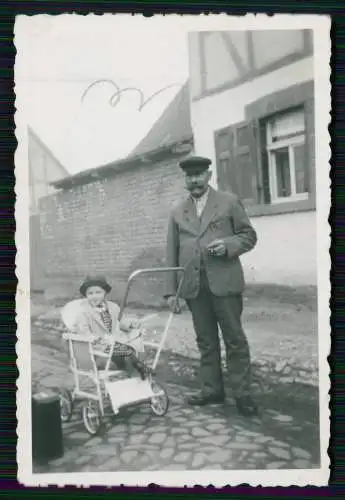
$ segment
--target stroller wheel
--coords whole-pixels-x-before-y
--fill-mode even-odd
[[[100,409],[98,402],[90,399],[84,402],[81,409],[82,415],[82,419],[85,427],[88,433],[92,436],[94,436],[98,434],[101,428],[102,422],[102,417]]]
[[[72,395],[70,391],[66,389],[60,389],[59,392],[60,399],[61,419],[63,423],[65,423],[69,422],[72,416],[73,412],[73,400]]]
[[[158,395],[151,398],[151,408],[153,413],[157,416],[163,416],[167,413],[169,406],[169,398],[167,393],[163,386],[156,382],[152,380],[151,385],[152,391]]]

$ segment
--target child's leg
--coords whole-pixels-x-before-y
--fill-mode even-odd
[[[116,358],[121,357],[125,360],[130,363],[130,365],[136,369],[140,373],[141,378],[145,379],[148,374],[150,373],[150,369],[141,361],[136,357],[134,349],[130,346],[124,344],[118,343],[115,345],[114,354],[112,359]]]
[[[132,376],[135,370],[135,369],[130,359],[128,358],[122,357],[124,356],[113,355],[112,360],[116,365],[117,369],[121,370],[126,371],[128,375]]]
[[[124,358],[121,356],[114,354],[113,354],[112,358],[112,362],[116,365],[117,369],[121,370],[125,370],[126,368],[125,358]]]
[[[124,362],[126,371],[130,376],[133,376],[136,370],[135,371],[135,367],[131,359],[129,358],[124,358]]]

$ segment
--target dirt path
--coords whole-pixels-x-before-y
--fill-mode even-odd
[[[265,372],[275,373],[286,380],[318,385],[318,349],[316,304],[312,297],[307,300],[297,296],[282,297],[262,296],[248,297],[245,302],[243,321],[244,328],[248,338],[253,362]],[[166,350],[189,358],[198,359],[199,355],[196,343],[190,313],[187,311],[175,316],[170,328],[165,347]],[[132,315],[141,317],[149,314],[157,313],[156,317],[145,323],[147,332],[145,340],[154,341],[159,341],[168,317],[168,312],[147,309],[131,308],[125,312]],[[32,316],[45,324],[47,328],[60,322],[60,309],[49,306],[40,299],[32,302]],[[224,347],[222,343],[222,352],[224,356]]]

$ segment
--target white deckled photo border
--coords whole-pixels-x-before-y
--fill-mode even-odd
[[[27,486],[68,485],[78,485],[86,487],[94,485],[109,486],[147,486],[151,483],[168,487],[177,487],[212,484],[219,488],[228,485],[234,486],[246,483],[254,486],[327,485],[329,476],[329,463],[328,451],[330,432],[329,390],[330,385],[328,357],[331,345],[329,300],[330,296],[330,229],[328,221],[331,202],[330,189],[330,139],[328,128],[330,122],[331,104],[330,64],[331,48],[330,32],[331,22],[328,16],[286,14],[273,16],[248,14],[242,18],[222,14],[191,16],[171,15],[167,16],[157,15],[144,21],[155,24],[164,23],[166,19],[185,25],[191,31],[214,31],[224,29],[312,29],[314,34],[315,116],[316,180],[317,231],[319,366],[319,395],[321,452],[321,465],[319,469],[301,470],[273,470],[235,471],[228,470],[220,471],[206,470],[194,471],[160,471],[110,472],[47,474],[32,474],[31,442],[31,361],[30,328],[30,270],[29,247],[29,173],[27,155],[28,146],[24,100],[25,82],[15,79],[16,105],[15,122],[18,145],[15,156],[16,196],[15,216],[16,220],[16,270],[18,285],[16,297],[17,349],[19,377],[17,383],[17,432],[18,436],[17,455],[19,482]],[[47,15],[33,16],[17,16],[15,26],[16,65],[22,62],[21,34],[39,17],[43,28]],[[111,15],[97,16],[90,14],[99,25]],[[126,22],[130,25],[133,16],[123,15],[122,23]],[[77,14],[63,14],[62,18]],[[79,16],[82,23],[86,16]]]

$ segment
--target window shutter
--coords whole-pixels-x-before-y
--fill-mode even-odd
[[[266,204],[270,204],[271,200],[270,191],[269,168],[268,155],[267,150],[266,127],[266,122],[260,122],[259,129],[259,135],[260,147],[259,145],[260,157],[259,162],[261,166],[262,178],[262,196],[261,203]]]
[[[234,167],[233,146],[234,139],[232,127],[229,127],[220,131],[215,134],[216,163],[217,167],[217,181],[219,189],[236,193],[237,187]]]
[[[305,186],[308,192],[311,193],[316,190],[311,178],[311,172],[315,172],[315,127],[314,104],[314,96],[305,101],[304,105],[306,132],[305,130],[306,138],[305,142],[306,146],[305,151],[306,152],[304,164],[305,166]]]
[[[242,122],[217,132],[215,137],[217,162],[218,184],[220,189],[236,193],[241,199],[245,206],[256,204],[259,202],[258,193],[259,180],[257,170],[257,149],[256,128],[254,123],[246,122]]]

